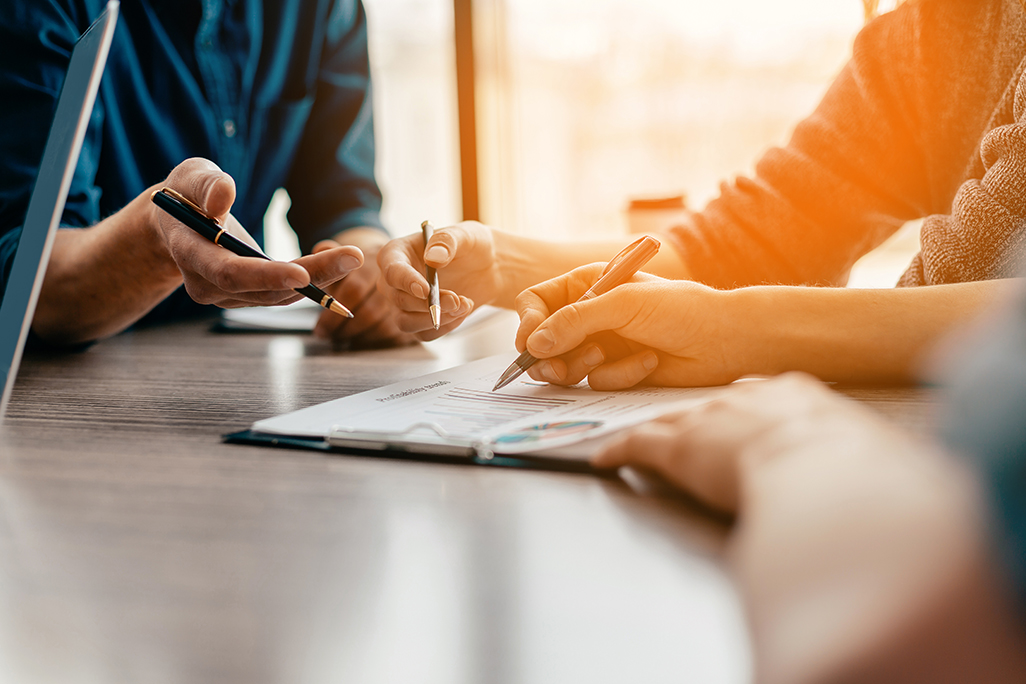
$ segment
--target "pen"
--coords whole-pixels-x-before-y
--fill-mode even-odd
[[[643,236],[620,251],[606,266],[601,276],[576,302],[582,302],[601,295],[628,281],[659,251],[660,242],[649,236]],[[539,360],[526,350],[503,372],[492,391],[500,389],[511,383]]]
[[[429,285],[429,311],[434,329],[438,330],[440,326],[440,317],[441,313],[439,295],[439,284],[437,272],[434,268],[426,265],[426,275]],[[424,221],[421,225],[425,248],[426,252],[428,242],[431,238],[433,234],[433,227],[429,221]]]
[[[188,227],[207,239],[239,256],[259,258],[271,261],[271,258],[258,249],[241,240],[222,227],[217,219],[208,216],[196,205],[173,189],[165,187],[153,193],[150,198],[157,206]],[[314,285],[310,284],[295,291],[316,302],[324,308],[351,319],[354,315],[333,297]]]

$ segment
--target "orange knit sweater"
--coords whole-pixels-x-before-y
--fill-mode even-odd
[[[852,57],[813,114],[798,125],[787,147],[770,149],[758,163],[755,176],[722,184],[720,196],[668,236],[683,255],[697,281],[724,288],[756,284],[842,284],[855,260],[884,240],[907,220],[924,217],[920,250],[898,285],[923,285],[1008,277],[1022,273],[1026,240],[1026,22],[1019,0],[935,0],[906,4],[868,24],[856,38]]]

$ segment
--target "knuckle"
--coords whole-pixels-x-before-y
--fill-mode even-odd
[[[227,261],[222,261],[213,267],[210,276],[210,280],[215,286],[223,291],[233,293],[240,291],[239,284],[239,279],[235,269],[231,267]]]
[[[400,287],[408,279],[403,277],[407,275],[406,269],[401,262],[390,262],[383,267],[381,272],[386,285],[395,288]]]
[[[187,294],[197,303],[203,305],[215,304],[220,298],[216,295],[216,291],[203,283],[187,278],[184,284]]]
[[[584,322],[584,318],[577,304],[571,304],[560,310],[561,317],[564,323],[574,329],[582,328]]]
[[[410,314],[402,313],[396,317],[395,323],[400,330],[405,333],[416,334],[421,333],[425,328],[420,324],[419,317]]]
[[[538,305],[540,300],[537,294],[530,289],[527,289],[518,294],[514,302],[515,311],[523,318],[530,316],[543,316],[544,312],[538,311]]]

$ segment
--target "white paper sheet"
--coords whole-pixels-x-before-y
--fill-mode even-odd
[[[585,385],[567,389],[532,381],[527,374],[495,393],[490,389],[514,356],[501,355],[425,376],[405,381],[257,422],[252,429],[264,433],[305,437],[322,437],[351,431],[389,443],[448,444],[487,444],[495,454],[552,453],[578,459],[595,449],[564,449],[587,440],[589,445],[617,431],[674,410],[709,400],[711,389],[647,388],[615,392],[596,392]]]

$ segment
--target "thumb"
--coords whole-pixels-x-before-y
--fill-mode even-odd
[[[229,213],[236,196],[236,188],[234,180],[211,161],[203,158],[196,157],[187,160],[178,165],[168,177],[168,185],[176,189],[202,209],[208,215],[222,219]]]
[[[459,255],[467,256],[472,254],[478,249],[480,241],[478,231],[483,227],[473,222],[466,222],[457,225],[436,229],[431,238],[425,246],[424,260],[427,265],[437,269],[445,268]]]
[[[236,187],[233,178],[226,173],[218,171],[205,174],[202,182],[204,186],[203,202],[201,205],[208,215],[223,218],[229,213],[236,197]]]

